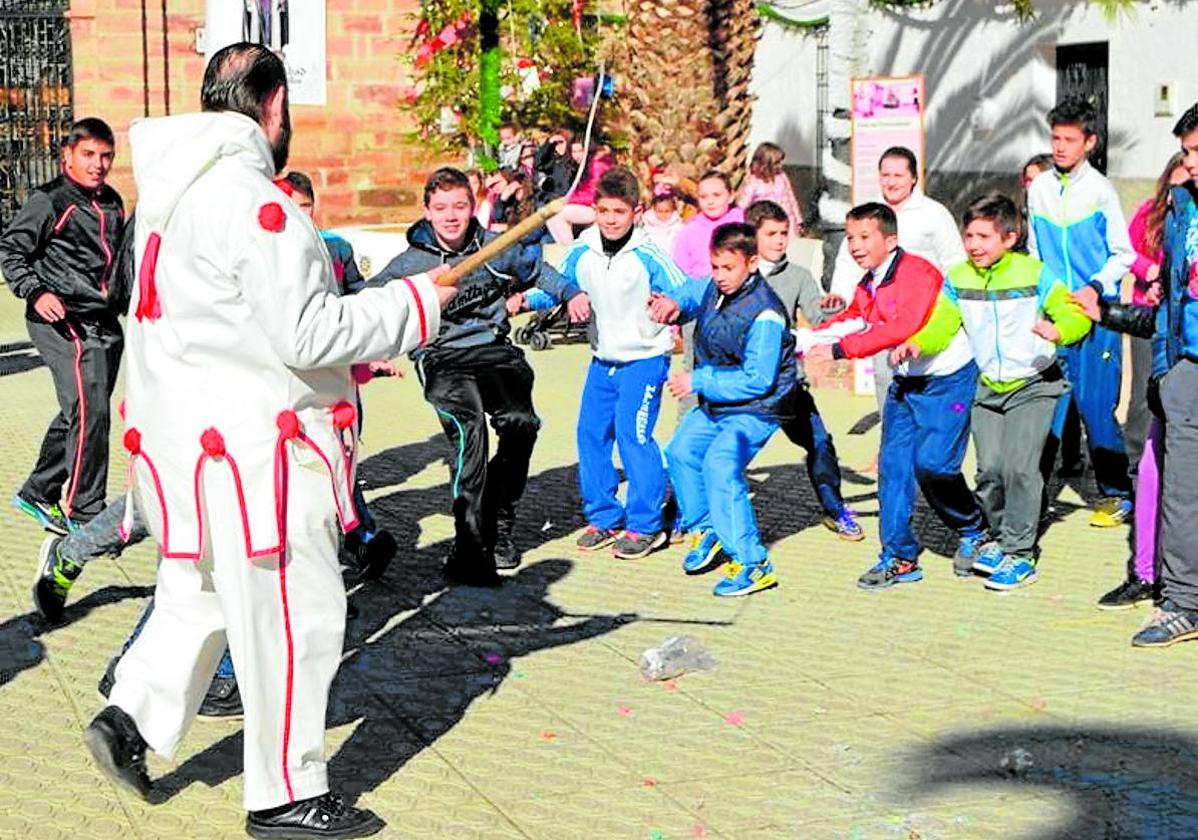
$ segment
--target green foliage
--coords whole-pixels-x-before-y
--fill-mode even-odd
[[[1122,12],[1129,12],[1139,0],[1092,0],[1103,12],[1109,19],[1114,19]],[[899,7],[903,6],[910,7],[929,6],[933,4],[934,0],[871,0],[874,4],[884,6]],[[1036,14],[1035,0],[1010,0],[1011,4],[1020,16],[1026,18],[1032,17]]]
[[[570,87],[576,77],[594,74],[600,37],[591,18],[585,19],[581,40],[571,18],[571,0],[422,0],[420,15],[428,22],[428,33],[401,57],[415,82],[404,105],[414,116],[422,135],[453,149],[474,146],[481,138],[486,148],[496,140],[488,129],[499,121],[513,119],[525,127],[551,128],[579,123],[580,117],[570,106]],[[444,27],[460,19],[464,12],[469,14],[470,26],[461,33],[461,40],[437,52],[422,68],[413,63],[420,42],[437,35]],[[477,21],[485,3],[498,10],[500,50],[482,52]],[[522,58],[531,61],[539,76],[539,88],[527,91],[516,63]],[[443,114],[448,107],[456,117],[451,126],[443,126]],[[482,82],[488,73],[497,73],[498,87]]]

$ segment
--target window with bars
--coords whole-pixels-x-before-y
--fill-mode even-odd
[[[58,173],[60,146],[73,121],[73,95],[70,30],[66,13],[68,0],[0,0],[0,226],[5,225],[26,198],[31,188],[51,179]]]

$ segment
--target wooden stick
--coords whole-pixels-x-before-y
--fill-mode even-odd
[[[543,226],[546,221],[561,211],[566,205],[566,197],[561,197],[547,204],[454,266],[448,271],[436,278],[436,284],[446,286],[457,286],[462,278],[517,244],[528,235]]]

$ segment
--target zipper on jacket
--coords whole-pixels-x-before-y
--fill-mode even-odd
[[[1071,293],[1075,291],[1072,280],[1073,272],[1068,250],[1068,230],[1067,213],[1068,203],[1069,173],[1063,173],[1061,177],[1061,216],[1059,220],[1061,224],[1061,245],[1066,274],[1067,286]]]
[[[992,300],[992,310],[994,318],[995,341],[995,351],[998,362],[998,374],[995,380],[997,382],[1002,382],[1003,357],[1000,344],[1001,330],[1001,323],[997,296],[990,288],[994,273],[993,266],[986,270],[985,281],[985,288],[988,294],[993,295]]]
[[[102,297],[106,299],[108,295],[106,280],[113,260],[112,252],[109,247],[106,240],[106,223],[104,214],[102,209],[95,199],[92,199],[91,204],[97,213],[99,218],[99,233],[101,248],[105,255],[105,268],[101,275],[100,284],[100,292]]]

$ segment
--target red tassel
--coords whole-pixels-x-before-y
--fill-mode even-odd
[[[294,410],[284,410],[278,414],[276,421],[281,437],[286,440],[292,440],[298,438],[301,433],[299,418]]]
[[[355,424],[356,418],[356,411],[353,405],[347,402],[343,401],[333,406],[332,410],[333,414],[333,420],[335,428],[339,430],[344,430],[350,428]]]
[[[200,440],[203,451],[209,456],[215,458],[223,457],[226,453],[225,443],[221,434],[214,428],[210,428],[202,433]]]
[[[161,310],[156,287],[155,279],[156,267],[161,241],[160,235],[155,231],[148,238],[138,277],[139,299],[135,314],[139,321],[145,318],[156,320],[161,317]]]

